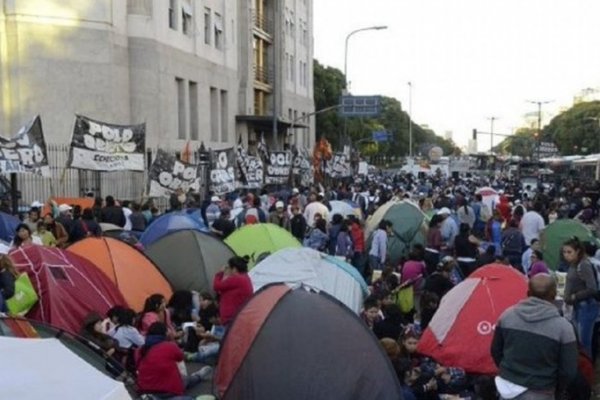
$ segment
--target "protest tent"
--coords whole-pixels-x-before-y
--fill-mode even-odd
[[[31,339],[0,337],[0,352],[4,364],[11,367],[3,369],[2,390],[3,398],[28,400],[41,399],[73,399],[121,400],[132,399],[122,382],[111,379],[91,366],[67,348],[57,339]]]
[[[354,215],[360,220],[362,220],[362,211],[358,205],[350,201],[346,200],[333,200],[328,203],[330,203],[331,209],[328,215],[330,222],[334,214],[339,214],[345,218],[350,215]]]
[[[118,288],[129,305],[137,312],[141,312],[146,298],[155,293],[160,293],[169,299],[172,294],[172,290],[167,280],[160,271],[147,256],[127,243],[108,237],[100,238],[86,238],[68,247],[69,251],[87,259],[98,267]]]
[[[491,264],[477,270],[447,293],[442,299],[439,307],[421,338],[418,345],[418,351],[437,360],[440,364],[464,368],[467,373],[486,374],[497,374],[497,368],[491,356],[490,350],[495,326],[499,318],[504,311],[527,297],[527,278],[512,267],[500,264]]]
[[[97,312],[103,315],[112,307],[116,305],[128,305],[115,285],[101,270],[88,260],[78,255],[65,250],[34,245],[13,249],[9,254],[19,273],[27,273],[40,301],[28,312],[28,317],[51,324],[59,328],[72,332],[79,332],[84,319],[90,312]]]
[[[372,234],[378,227],[381,220],[385,219],[390,221],[393,225],[392,234],[388,239],[388,250],[390,258],[390,262],[394,265],[398,263],[403,256],[406,256],[414,244],[425,244],[427,229],[427,218],[417,205],[410,201],[390,201],[379,208],[367,222],[367,229],[366,233],[370,248],[370,243]]]
[[[215,384],[220,399],[286,399],[290,400],[313,399],[402,399],[400,386],[392,365],[375,337],[358,317],[339,302],[325,293],[309,291],[302,287],[293,289],[286,285],[280,284],[266,287],[254,295],[233,320],[223,342],[215,377]],[[291,370],[296,371],[292,380],[289,375]]]
[[[16,234],[16,227],[22,222],[18,218],[14,216],[4,212],[0,212],[0,240],[4,241],[8,243],[12,242]]]
[[[171,233],[183,230],[196,230],[200,232],[208,232],[208,230],[204,223],[197,218],[185,212],[169,212],[157,218],[149,225],[141,236],[140,241],[144,247],[147,247],[161,238]]]
[[[27,338],[57,338],[61,343],[75,354],[102,373],[110,377],[116,377],[118,372],[122,368],[117,362],[110,358],[106,357],[106,353],[97,345],[84,337],[72,334],[66,331],[38,321],[17,317],[0,317],[0,336],[6,337]]]
[[[220,271],[230,258],[235,256],[234,252],[223,242],[209,234],[193,230],[182,230],[166,235],[146,248],[145,253],[161,271],[170,283],[174,290],[194,290],[199,291],[212,290],[212,282],[215,274]]]
[[[563,243],[575,236],[582,242],[588,241],[597,244],[599,244],[597,239],[589,228],[578,220],[566,219],[560,219],[546,226],[540,237],[541,239],[542,251],[544,255],[544,260],[550,269],[555,270],[559,267],[561,260],[561,252]]]
[[[324,254],[309,248],[287,248],[279,251],[269,256],[254,267],[249,274],[255,293],[263,287],[273,283],[303,284],[316,290],[323,291],[334,297],[358,315],[361,309],[364,297],[368,296],[368,287],[363,278],[354,267],[339,259]]]
[[[261,259],[266,255],[272,254],[279,250],[287,248],[299,248],[303,246],[291,233],[275,224],[265,223],[247,225],[235,231],[223,241],[239,256],[249,256],[249,268],[253,267],[257,261]]]

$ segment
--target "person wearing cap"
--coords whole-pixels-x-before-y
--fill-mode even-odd
[[[459,232],[458,226],[455,220],[451,217],[451,213],[450,208],[444,207],[439,210],[437,214],[444,218],[440,230],[444,244],[446,249],[450,250],[454,248],[454,241]]]
[[[219,196],[213,195],[211,198],[211,202],[206,209],[206,225],[210,228],[213,224],[219,217],[221,212],[220,207],[221,200]]]
[[[285,210],[285,205],[283,201],[280,200],[275,203],[275,210],[270,213],[268,218],[268,222],[279,226],[289,231],[290,227],[290,220]]]
[[[58,206],[58,211],[59,213],[57,219],[56,217],[56,222],[60,223],[64,228],[67,234],[70,235],[73,226],[72,209],[71,205],[66,204],[62,204]]]

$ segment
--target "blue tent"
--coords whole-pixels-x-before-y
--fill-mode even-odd
[[[21,223],[19,219],[12,215],[0,211],[0,239],[9,243],[12,241],[16,233],[16,227]]]
[[[171,233],[183,230],[195,230],[201,232],[208,232],[207,226],[197,218],[185,212],[173,212],[162,215],[149,225],[141,236],[140,241],[144,247],[147,247],[161,238]]]

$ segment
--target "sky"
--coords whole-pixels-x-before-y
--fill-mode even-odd
[[[465,147],[475,129],[486,132],[491,130],[490,117],[495,116],[494,133],[509,134],[524,124],[524,114],[537,111],[538,106],[527,101],[551,101],[543,106],[544,115],[543,126],[549,122],[548,112],[555,114],[572,105],[574,95],[586,88],[600,88],[600,1],[594,0],[325,0],[313,0],[314,14],[314,56],[320,63],[344,70],[344,39],[353,30],[370,26],[387,25],[387,30],[359,32],[350,38],[348,49],[348,77],[351,93],[357,95],[382,95],[394,97],[401,101],[405,112],[409,109],[409,82],[412,83],[412,116],[415,123],[428,125],[439,135],[452,130],[454,142]],[[488,151],[491,137],[482,135],[478,139],[478,151]],[[498,144],[503,138],[496,137],[493,144]]]

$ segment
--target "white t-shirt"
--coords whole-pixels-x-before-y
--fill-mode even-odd
[[[328,219],[328,215],[329,211],[327,207],[319,201],[314,201],[316,202],[309,203],[306,207],[304,212],[304,216],[306,220],[308,226],[311,227],[314,225],[314,219],[316,214],[318,213],[326,220]]]
[[[544,229],[545,225],[544,219],[541,216],[541,215],[534,211],[529,211],[522,216],[521,225],[521,230],[525,240],[526,245],[529,246],[532,239],[539,239],[540,232]]]
[[[124,215],[126,223],[125,224],[123,230],[126,231],[131,231],[132,229],[132,224],[130,219],[131,213],[132,215],[132,210],[126,207],[122,207],[122,211]]]

